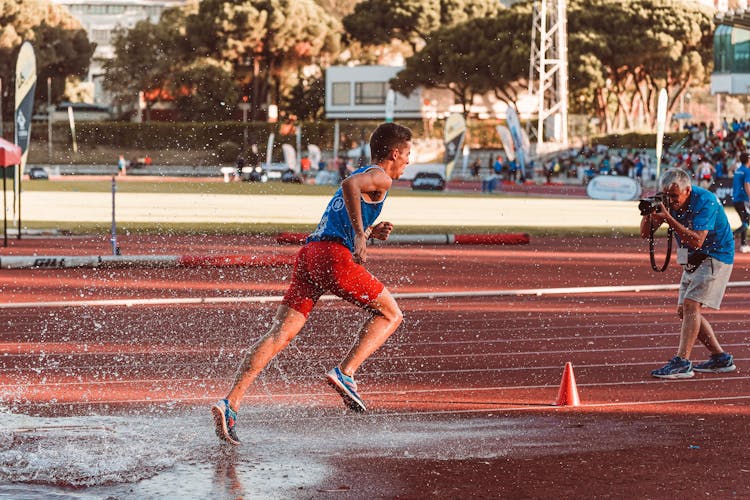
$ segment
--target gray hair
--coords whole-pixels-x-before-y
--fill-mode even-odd
[[[684,170],[680,168],[670,168],[661,175],[659,182],[659,187],[662,191],[668,188],[674,184],[678,186],[682,191],[692,185],[692,181],[690,175]]]

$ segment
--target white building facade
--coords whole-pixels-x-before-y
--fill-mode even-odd
[[[389,82],[404,67],[396,66],[369,65],[365,66],[333,66],[326,69],[325,115],[327,119],[384,119],[386,110],[386,99],[390,87]],[[394,110],[394,119],[422,119],[422,89],[417,89],[409,97],[399,93],[395,93]]]

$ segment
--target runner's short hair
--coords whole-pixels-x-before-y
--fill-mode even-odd
[[[373,163],[379,163],[387,159],[392,150],[403,146],[408,142],[412,140],[412,131],[407,127],[390,122],[380,124],[371,135],[370,140],[371,157]]]
[[[741,164],[745,164],[749,161],[748,160],[750,157],[747,152],[742,152],[741,154],[740,152],[739,160]]]

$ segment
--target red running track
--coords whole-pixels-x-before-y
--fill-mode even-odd
[[[357,375],[372,418],[392,423],[416,418],[435,439],[434,425],[470,421],[486,426],[483,453],[410,457],[399,451],[385,457],[364,450],[326,457],[333,471],[318,487],[317,493],[360,485],[356,496],[423,497],[428,486],[435,495],[454,497],[665,497],[680,493],[749,496],[747,426],[750,421],[750,350],[746,316],[750,287],[729,287],[722,310],[706,313],[727,350],[734,354],[740,370],[730,374],[699,374],[685,381],[652,380],[647,373],[673,355],[678,341],[674,290],[580,293],[576,287],[676,284],[680,271],[675,265],[665,273],[654,273],[649,266],[646,242],[634,239],[572,238],[536,238],[526,247],[372,247],[368,266],[395,293],[572,288],[557,294],[422,298],[400,298],[405,323]],[[200,268],[192,269],[121,269],[7,270],[2,272],[0,404],[15,413],[45,416],[136,414],[167,408],[201,409],[225,394],[244,349],[260,336],[273,316],[274,304],[236,300],[282,295],[291,269]],[[323,384],[322,374],[343,356],[363,315],[350,305],[334,300],[319,303],[304,330],[248,394],[243,408],[252,408],[245,433],[280,407],[297,409],[308,417],[338,410],[341,401]],[[131,237],[123,246],[169,253],[199,252],[288,254],[296,249],[276,246],[269,239],[202,237],[197,245],[179,238]],[[572,361],[583,407],[553,408],[564,364]],[[27,240],[28,248],[12,246],[9,253],[23,254],[33,246],[41,253],[71,244],[70,251],[91,252],[101,241]],[[160,299],[159,304],[45,305],[47,301],[137,300]],[[731,281],[750,282],[750,256],[738,255]],[[186,304],[179,301],[197,297],[218,302]],[[501,433],[486,422],[508,422]],[[706,350],[696,345],[694,359],[706,357]],[[298,425],[300,420],[290,417],[285,425]],[[36,303],[13,308],[13,303]]]

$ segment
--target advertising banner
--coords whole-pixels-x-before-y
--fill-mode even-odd
[[[271,166],[272,162],[272,156],[274,144],[275,134],[271,133],[268,138],[266,156],[266,169],[269,170]]]
[[[641,194],[641,186],[636,180],[629,177],[621,176],[599,175],[593,178],[587,185],[587,193],[592,199],[605,200],[628,201],[637,199]]]
[[[300,172],[299,164],[297,160],[295,148],[291,144],[284,143],[282,146],[282,151],[285,162],[288,168],[299,174]]]
[[[466,130],[466,124],[462,115],[456,113],[449,116],[446,121],[444,134],[445,154],[444,161],[446,165],[445,174],[445,181],[449,180],[456,163],[458,157],[462,152],[462,148]]]
[[[509,106],[506,113],[506,120],[513,142],[518,166],[521,171],[523,180],[526,178],[526,163],[523,134],[518,116],[514,108]]]
[[[308,144],[307,148],[308,152],[308,157],[311,163],[311,167],[313,170],[317,170],[322,157],[322,154],[319,146],[312,144]]]
[[[506,126],[498,125],[496,129],[501,140],[502,145],[507,159],[511,161],[515,160],[515,148],[513,144],[513,140],[510,131]]]
[[[34,95],[37,77],[36,72],[36,60],[33,47],[29,42],[24,42],[20,49],[16,65],[15,84],[15,111],[14,115],[15,125],[15,143],[21,148],[22,154],[21,161],[14,178],[14,222],[18,225],[20,221],[20,180],[27,161],[30,138]]]

